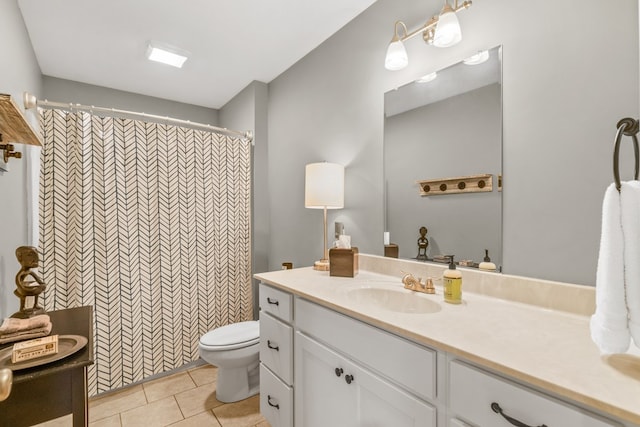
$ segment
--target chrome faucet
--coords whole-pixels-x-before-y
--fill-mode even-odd
[[[432,279],[429,277],[425,283],[422,282],[422,278],[416,278],[411,274],[408,273],[403,276],[402,281],[404,288],[414,291],[430,294],[435,294],[435,289]]]

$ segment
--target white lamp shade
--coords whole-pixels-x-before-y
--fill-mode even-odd
[[[344,207],[344,166],[337,164],[324,162],[307,164],[305,170],[305,207],[320,209],[324,208],[331,209],[339,209]]]
[[[462,38],[461,30],[458,19],[455,12],[449,7],[445,6],[442,12],[439,16],[434,36],[433,45],[437,47],[450,47],[460,42]]]
[[[391,71],[395,71],[400,70],[404,68],[408,65],[408,56],[402,40],[397,40],[391,42],[388,47],[385,60],[385,68]]]

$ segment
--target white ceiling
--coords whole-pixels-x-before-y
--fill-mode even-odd
[[[270,82],[372,4],[376,0],[18,0],[41,71],[45,75],[218,109],[253,81]],[[191,52],[191,56],[182,69],[148,61],[144,56],[148,40],[159,41]]]

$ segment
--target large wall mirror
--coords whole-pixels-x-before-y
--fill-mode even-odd
[[[483,261],[486,249],[499,270],[502,265],[502,103],[501,47],[497,47],[386,93],[384,127],[385,224],[391,243],[397,244],[400,258],[436,261],[447,255],[455,255],[456,260],[474,266]],[[491,176],[492,191],[474,192],[473,180],[464,184],[449,181],[448,186],[465,187],[461,193],[442,192],[439,184],[430,190],[429,195],[421,195],[419,181],[479,176]],[[426,251],[419,247],[420,227],[426,227],[428,244]]]

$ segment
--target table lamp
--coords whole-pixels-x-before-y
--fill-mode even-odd
[[[324,250],[322,259],[314,263],[314,270],[328,271],[329,267],[327,237],[327,209],[339,209],[344,207],[344,167],[338,164],[324,162],[307,164],[305,170],[305,207],[312,209],[324,209]]]

